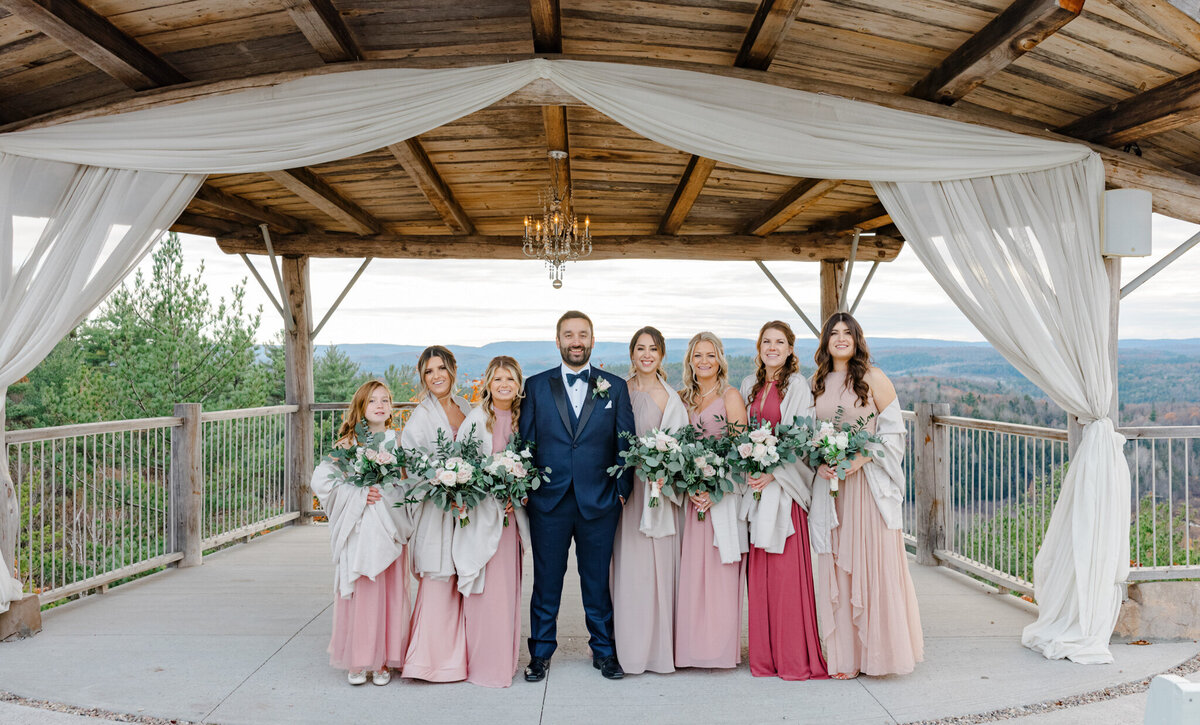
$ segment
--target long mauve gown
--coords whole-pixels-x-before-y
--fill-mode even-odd
[[[630,499],[623,508],[614,545],[611,580],[614,620],[614,637],[617,654],[623,669],[630,674],[646,672],[670,673],[675,670],[673,637],[675,608],[675,593],[679,564],[679,535],[651,538],[638,530],[646,498],[645,482],[636,477]],[[636,433],[642,435],[661,425],[663,413],[650,394],[630,390]],[[659,504],[670,506],[664,496]]]
[[[807,513],[794,501],[791,507],[791,520],[796,533],[787,538],[783,551],[774,555],[751,545],[748,557],[749,661],[752,675],[761,677],[774,676],[787,680],[827,679],[828,675],[818,633]],[[751,404],[749,412],[751,418],[778,425],[782,420],[781,399],[774,381],[768,383]]]
[[[485,567],[484,592],[463,597],[463,610],[466,632],[467,682],[486,687],[510,687],[517,669],[520,643],[520,618],[522,563],[521,543],[515,517],[509,514],[496,552]],[[495,410],[491,453],[502,451],[512,437],[512,411]]]
[[[448,582],[422,576],[419,580],[418,591],[413,612],[409,646],[405,656],[402,677],[433,682],[456,682],[467,678],[466,630],[463,611],[463,598],[457,588],[457,577],[451,576]]]
[[[923,637],[915,591],[910,577],[901,531],[886,528],[863,472],[859,470],[840,483],[835,504],[839,525],[831,531],[832,554],[820,554],[818,571],[819,587],[818,606],[822,608],[822,618],[832,630],[826,633],[828,671],[832,673],[908,674],[923,657]],[[833,420],[840,405],[845,409],[841,420],[851,422],[877,411],[872,397],[862,407],[852,389],[847,389],[844,371],[832,371],[826,378],[824,391],[816,401],[816,416],[823,420]],[[867,424],[872,433],[876,427],[874,418]]]
[[[675,667],[734,668],[740,663],[740,623],[743,570],[742,561],[723,565],[715,544],[711,515],[703,521],[698,521],[696,507],[689,500],[684,509],[675,629]],[[701,412],[689,414],[691,424],[700,426],[703,438],[723,434],[723,423],[717,419],[727,417],[723,394]]]

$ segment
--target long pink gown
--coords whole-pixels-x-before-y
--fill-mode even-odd
[[[688,501],[683,519],[675,630],[675,667],[734,668],[740,663],[740,631],[741,593],[744,581],[744,561],[727,564],[721,562],[718,549],[714,545],[714,533],[711,515],[703,521],[698,521],[696,507]],[[723,434],[723,422],[716,420],[727,415],[723,395],[699,413],[689,414],[691,424],[701,426],[703,438]]]
[[[520,644],[522,558],[521,543],[514,515],[508,515],[508,526],[504,527],[497,551],[485,567],[483,592],[463,597],[463,606],[466,634],[467,682],[486,687],[510,687],[517,669]],[[502,451],[512,437],[512,417],[510,411],[497,410],[492,432],[493,438],[492,453]]]
[[[818,633],[807,513],[794,501],[790,509],[795,534],[787,538],[783,551],[774,555],[751,545],[748,558],[749,663],[752,675],[760,677],[777,676],[785,680],[828,679],[828,674]],[[767,384],[750,406],[750,418],[778,425],[782,420],[781,399],[773,381]]]
[[[352,671],[379,670],[385,667],[402,667],[408,643],[411,607],[408,588],[409,573],[406,552],[372,581],[366,577],[356,578],[353,593],[349,599],[335,597],[333,631],[328,650],[332,667]]]
[[[464,680],[467,676],[466,630],[463,611],[463,598],[457,588],[457,577],[451,576],[448,582],[422,576],[419,580],[417,596],[413,612],[409,646],[404,659],[402,677],[437,682],[452,682]]]
[[[839,525],[831,531],[832,554],[820,554],[818,570],[819,586],[818,606],[831,631],[826,631],[827,661],[830,673],[881,675],[910,673],[923,657],[923,637],[915,591],[910,577],[901,531],[886,528],[864,474],[860,469],[840,484],[835,504]],[[833,420],[839,406],[845,407],[842,420],[849,423],[877,411],[872,398],[862,407],[852,389],[847,389],[845,372],[833,371],[826,378],[824,391],[816,401],[816,416],[823,420]],[[874,418],[867,425],[874,432]]]
[[[676,586],[680,555],[678,534],[651,539],[639,530],[646,494],[644,481],[636,477],[630,499],[623,508],[613,551],[611,582],[614,619],[614,639],[619,661],[627,674],[638,674],[646,671],[669,673],[675,671],[673,642]],[[651,395],[637,391],[630,391],[636,434],[643,435],[661,424],[663,413]]]

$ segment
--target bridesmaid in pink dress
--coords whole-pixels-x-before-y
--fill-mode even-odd
[[[518,664],[521,624],[522,545],[517,518],[509,502],[504,513],[508,525],[503,527],[497,550],[484,568],[484,591],[463,597],[463,609],[466,631],[467,681],[480,686],[500,688],[511,686]],[[515,359],[500,355],[491,361],[484,375],[484,392],[480,407],[467,417],[472,421],[481,416],[490,428],[492,454],[504,450],[517,429],[523,386],[521,368]]]
[[[421,553],[428,549],[422,540],[432,537],[447,538],[447,528],[452,533],[455,523],[451,520],[447,526],[445,520],[451,517],[429,502],[420,505],[416,532],[410,545],[419,582],[413,613],[411,635],[402,673],[403,677],[434,682],[451,682],[465,679],[467,672],[466,643],[463,603],[453,571],[449,541],[439,542],[443,554],[441,566],[437,566]],[[470,405],[453,391],[456,374],[456,361],[451,351],[441,346],[431,346],[423,351],[418,361],[422,399],[402,430],[402,443],[407,450],[416,447],[432,448],[436,443],[438,429],[453,437],[457,434]]]
[[[819,555],[819,596],[829,669],[835,679],[848,679],[859,675],[908,674],[923,657],[923,637],[915,591],[910,577],[901,530],[887,528],[861,468],[874,465],[869,458],[858,457],[833,501],[839,524],[830,531],[832,553]],[[817,419],[834,420],[840,405],[844,410],[840,420],[850,422],[885,409],[897,398],[893,385],[880,369],[872,366],[863,331],[855,319],[845,312],[832,315],[824,325],[815,359],[817,367],[813,388]],[[828,482],[837,474],[822,464],[817,474]],[[867,427],[875,430],[874,418]]]
[[[740,634],[741,594],[744,584],[744,562],[742,558],[725,564],[714,540],[723,535],[732,535],[741,539],[732,545],[744,551],[744,526],[736,526],[737,495],[724,496],[718,507],[733,507],[731,526],[722,526],[728,519],[715,509],[709,495],[690,496],[682,520],[681,555],[675,630],[675,667],[734,668],[741,662]],[[720,340],[710,332],[701,332],[690,340],[684,366],[684,387],[680,394],[689,412],[690,422],[700,428],[702,437],[723,436],[725,424],[719,418],[744,424],[747,420],[745,407],[739,392],[727,384],[728,367]],[[707,512],[705,520],[699,521],[697,515],[701,511]]]
[[[791,501],[791,519],[795,533],[787,538],[781,553],[774,554],[752,545],[748,553],[749,639],[749,660],[752,675],[759,677],[776,676],[786,680],[828,679],[818,631],[807,513],[798,502]],[[799,365],[794,350],[795,334],[784,321],[772,321],[762,327],[757,343],[756,374],[750,387],[748,412],[751,420],[780,425],[784,400],[801,395],[804,409],[811,397],[807,381],[798,375]],[[751,489],[760,490],[776,478],[770,473],[748,482]]]

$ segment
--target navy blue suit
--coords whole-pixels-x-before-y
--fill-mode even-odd
[[[520,435],[535,444],[535,463],[552,468],[549,480],[530,495],[528,505],[534,572],[534,583],[530,608],[531,634],[528,644],[531,656],[550,659],[556,647],[556,624],[570,545],[574,538],[584,606],[593,657],[615,655],[609,577],[613,546],[621,509],[620,497],[628,499],[634,481],[630,470],[617,477],[609,476],[606,469],[621,462],[618,453],[630,445],[617,434],[622,431],[634,432],[634,420],[626,381],[592,366],[586,399],[577,420],[562,381],[561,367],[556,367],[528,378],[520,416]],[[596,383],[601,377],[610,384],[606,397],[597,396]]]

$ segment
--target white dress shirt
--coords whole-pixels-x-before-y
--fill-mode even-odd
[[[580,416],[582,408],[586,400],[586,395],[590,384],[582,379],[577,380],[572,386],[567,383],[566,374],[576,372],[569,369],[564,362],[561,366],[560,373],[568,399],[573,409],[576,419]],[[582,372],[588,369],[589,379],[596,374],[589,364],[577,372]]]

